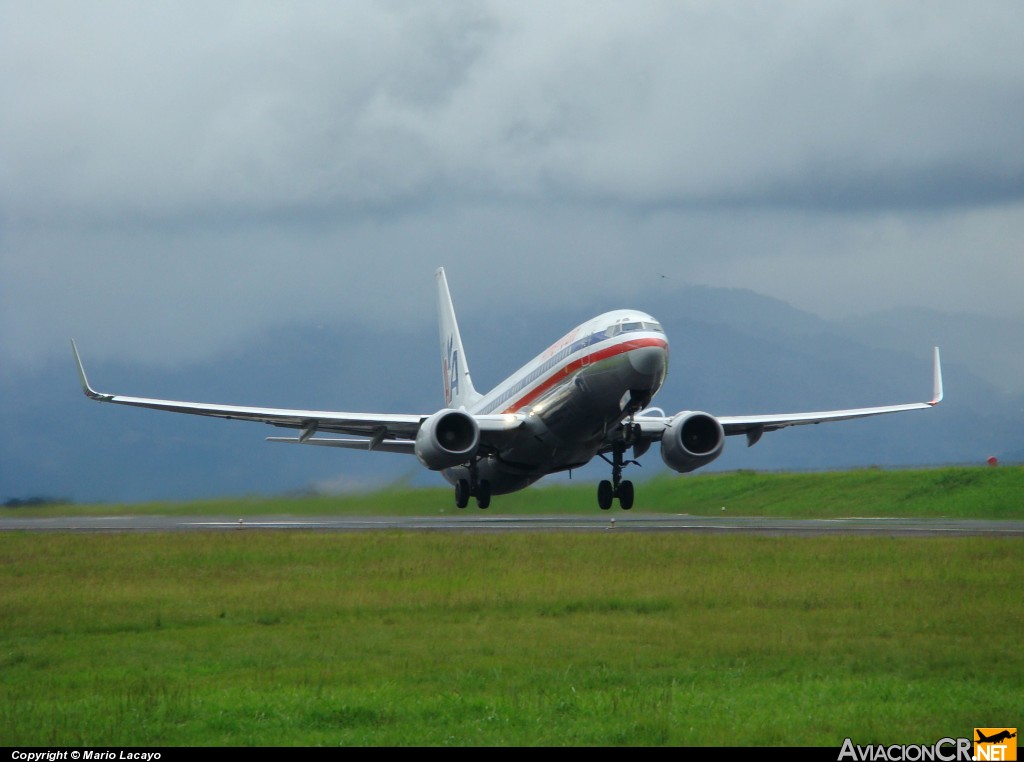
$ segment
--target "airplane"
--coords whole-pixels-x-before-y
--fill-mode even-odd
[[[521,490],[547,475],[580,468],[599,455],[611,468],[611,479],[600,480],[597,492],[598,508],[608,511],[616,500],[624,511],[634,507],[635,489],[622,473],[657,441],[664,463],[675,472],[687,473],[711,463],[722,454],[726,436],[743,435],[751,447],[766,433],[787,427],[845,420],[934,407],[943,397],[939,348],[933,350],[933,398],[927,402],[818,412],[729,416],[686,410],[670,415],[648,406],[666,380],[670,347],[663,326],[649,314],[634,310],[608,311],[577,326],[487,393],[479,393],[473,385],[444,269],[436,270],[444,407],[430,414],[382,414],[236,406],[133,397],[97,392],[90,386],[75,340],[71,340],[81,385],[86,397],[101,402],[236,420],[255,421],[299,431],[295,437],[266,437],[273,442],[411,454],[426,468],[438,472],[453,486],[456,507],[465,508],[474,497],[479,508],[487,509],[493,496]]]
[[[977,743],[990,743],[997,744],[1003,741],[1016,737],[1016,732],[1011,733],[1009,730],[1003,730],[988,737],[983,734],[980,730],[976,730],[978,737]]]

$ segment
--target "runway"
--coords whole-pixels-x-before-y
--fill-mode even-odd
[[[506,516],[468,511],[436,516],[399,517],[377,516],[330,516],[200,517],[143,515],[102,517],[0,518],[0,531],[61,532],[275,531],[363,532],[368,531],[513,532],[641,532],[738,533],[772,535],[807,535],[961,536],[1024,537],[1024,521],[881,518],[798,519],[717,516],[705,517],[682,514],[606,513],[583,515]]]

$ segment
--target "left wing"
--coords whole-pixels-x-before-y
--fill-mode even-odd
[[[849,420],[906,411],[935,407],[943,399],[943,389],[939,348],[935,346],[933,361],[933,398],[927,402],[815,412],[733,416],[716,416],[726,435],[746,434],[749,447],[756,444],[764,433],[791,426],[814,424],[833,421]],[[640,415],[633,420],[640,425],[642,438],[649,441],[659,438],[675,417]]]
[[[123,396],[98,392],[90,386],[76,344],[71,340],[82,389],[86,396],[96,401],[225,419],[255,421],[279,427],[301,430],[298,438],[270,438],[271,440],[310,444],[329,444],[336,446],[412,453],[411,445],[423,421],[429,418],[430,414],[390,414],[339,412],[238,406]],[[505,415],[474,416],[482,433],[496,434],[516,428],[522,423],[518,417]],[[317,432],[364,436],[369,440],[319,440],[312,438]]]

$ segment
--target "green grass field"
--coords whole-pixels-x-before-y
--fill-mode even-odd
[[[1023,713],[1020,584],[1024,574],[1020,540],[979,538],[779,537],[616,533],[597,534],[509,534],[244,532],[87,534],[0,533],[0,738],[6,745],[810,745],[931,743],[944,736],[968,736],[975,726],[1017,726]],[[666,491],[664,510],[694,513],[719,510],[727,488],[731,510],[749,515],[844,515],[858,483],[888,496],[866,515],[1015,515],[1007,494],[1021,470],[999,469],[836,473],[815,493],[800,476],[737,474],[685,480],[685,494],[655,480],[645,485],[645,495]],[[271,512],[318,513],[306,504],[240,500],[232,505],[266,504]],[[352,498],[365,512],[373,497]]]

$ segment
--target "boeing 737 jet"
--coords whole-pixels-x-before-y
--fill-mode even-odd
[[[787,427],[931,408],[943,398],[939,350],[934,350],[933,397],[929,402],[806,413],[733,416],[719,416],[688,410],[669,415],[648,406],[666,379],[670,345],[661,324],[650,315],[632,310],[609,311],[577,326],[489,392],[478,393],[471,378],[443,267],[436,272],[445,406],[431,414],[384,414],[248,407],[131,397],[97,392],[90,386],[76,345],[72,345],[84,394],[95,401],[221,418],[255,421],[298,431],[295,437],[268,437],[268,441],[411,454],[426,468],[440,472],[454,487],[456,505],[463,509],[474,497],[479,508],[487,508],[493,496],[523,489],[548,474],[578,468],[600,455],[611,468],[611,479],[600,481],[597,492],[598,506],[607,511],[616,500],[625,511],[634,505],[634,484],[622,478],[625,469],[657,442],[666,466],[683,474],[709,464],[721,455],[726,435],[745,435],[749,447],[757,443],[764,433]]]

